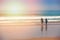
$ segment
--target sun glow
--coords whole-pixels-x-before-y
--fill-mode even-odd
[[[26,8],[24,4],[18,3],[11,3],[13,4],[9,3],[11,4],[6,5],[4,9],[5,12],[4,13],[8,16],[15,16],[18,15],[16,16],[20,15],[24,15],[22,14],[26,13]]]
[[[19,10],[17,6],[12,6],[9,11],[12,12],[10,13],[14,13],[14,14],[19,12]],[[10,11],[10,10],[11,10],[12,11]]]

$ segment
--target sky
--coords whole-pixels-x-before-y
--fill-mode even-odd
[[[0,0],[0,13],[1,15],[0,16],[5,15],[5,16],[21,16],[21,15],[23,16],[28,14],[28,17],[29,15],[31,16],[32,15],[32,16],[35,16],[39,14],[40,16],[43,16],[51,13],[50,17],[51,15],[54,14],[54,13],[56,10],[60,10],[60,0]],[[49,10],[53,10],[54,11],[53,13],[50,12],[49,13],[45,13],[44,11],[48,12]],[[57,13],[58,15],[60,15],[60,12]],[[56,15],[56,13],[55,14]],[[54,16],[54,15],[53,15]]]

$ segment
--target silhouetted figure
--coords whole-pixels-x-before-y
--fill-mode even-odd
[[[43,31],[43,18],[41,18],[41,31]]]
[[[47,32],[47,25],[48,21],[46,17],[45,22],[45,29]]]

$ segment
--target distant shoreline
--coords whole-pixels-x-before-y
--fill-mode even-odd
[[[21,23],[25,22],[29,22],[27,23],[31,22],[34,23],[38,23],[42,21],[38,20],[33,20],[35,21],[31,20],[27,20],[23,21],[19,20],[0,20],[2,22],[23,22]],[[60,23],[60,20],[48,20],[48,23]],[[45,22],[45,21],[44,20],[44,22]]]

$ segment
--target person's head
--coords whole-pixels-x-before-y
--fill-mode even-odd
[[[44,19],[47,20],[47,19],[48,18]]]
[[[40,19],[43,20],[43,18]]]

